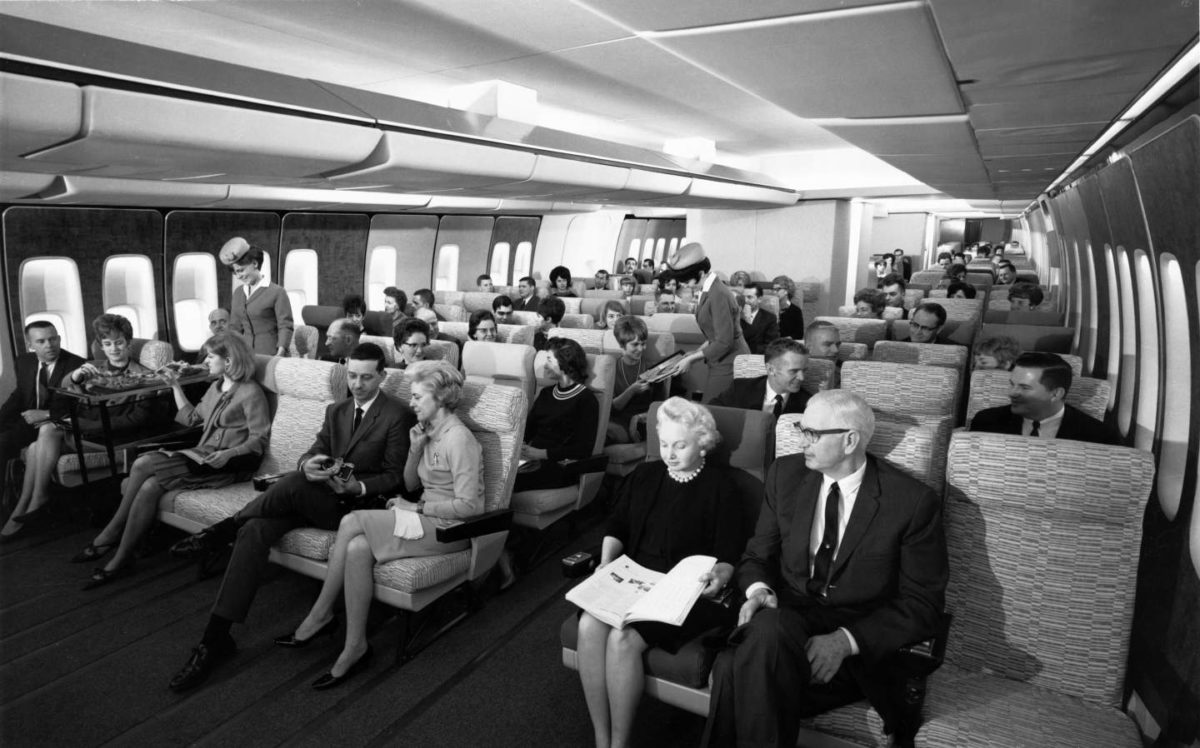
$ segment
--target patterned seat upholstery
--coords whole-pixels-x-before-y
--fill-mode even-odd
[[[833,386],[837,371],[836,365],[832,360],[814,358],[810,356],[804,368],[804,376],[803,389],[811,395],[825,389],[829,389]],[[767,374],[765,358],[762,354],[740,354],[734,358],[734,379],[756,378]]]
[[[531,345],[520,345],[496,342],[466,341],[463,350],[463,371],[468,381],[481,384],[492,383],[518,387],[524,392],[527,401],[532,403],[537,387],[534,372],[534,358],[536,352]]]
[[[541,325],[541,321],[540,316],[534,311],[514,311],[512,318],[515,323],[524,326],[530,326],[535,328]]]
[[[946,604],[955,617],[947,647],[947,667],[932,677],[919,744],[929,746],[991,745],[1000,746],[1141,746],[1137,726],[1120,711],[1131,626],[1143,511],[1154,479],[1153,455],[1136,449],[1067,441],[1037,441],[997,434],[957,433],[950,446],[945,507],[950,574]]]
[[[911,422],[892,418],[882,414],[876,416],[876,429],[868,448],[868,452],[878,458],[884,459],[908,473],[940,493],[944,486],[943,476],[933,472],[935,448],[938,433],[937,426],[916,424]],[[800,414],[783,414],[776,425],[775,457],[802,452],[797,424],[800,420]]]
[[[443,360],[448,362],[457,369],[460,365],[460,354],[459,347],[455,342],[442,340],[431,340],[426,353],[426,358],[430,360]]]
[[[933,427],[936,433],[931,469],[933,476],[941,476],[946,463],[946,452],[954,423],[960,384],[962,376],[957,370],[948,368],[872,361],[860,362],[851,360],[843,365],[841,377],[842,389],[853,391],[867,400],[876,415],[900,423]]]
[[[462,306],[465,292],[461,291],[439,290],[434,291],[435,309],[437,304],[444,305]]]
[[[467,319],[467,314],[462,306],[455,304],[434,303],[434,310],[444,321],[463,321]]]
[[[559,325],[560,327],[590,330],[595,329],[595,320],[591,315],[575,313],[565,313]]]
[[[604,473],[597,472],[581,474],[577,485],[562,488],[533,490],[513,494],[511,504],[514,514],[514,524],[541,530],[547,527],[562,517],[590,503],[598,494]],[[599,401],[599,420],[592,455],[602,454],[612,403],[616,366],[614,357],[609,354],[594,354],[588,353],[588,369],[591,374],[588,384]],[[535,376],[542,381],[549,381],[545,374],[545,360],[550,353],[543,351],[537,354],[534,365]]]
[[[913,288],[911,289],[906,288],[905,292],[905,296],[903,304],[905,309],[911,309],[915,307],[924,300],[926,293],[924,289]]]
[[[549,331],[547,337],[551,338],[558,337],[570,339],[580,344],[586,353],[603,353],[605,330],[562,327],[557,327]]]
[[[289,356],[295,358],[316,359],[319,343],[319,333],[316,327],[301,324],[295,326],[292,339],[289,345]]]
[[[582,314],[581,306],[583,301],[582,297],[559,297],[564,304],[565,314],[572,315]]]
[[[502,294],[492,292],[468,291],[463,293],[460,303],[468,317],[472,313],[479,310],[491,311],[493,300]]]
[[[969,353],[968,349],[961,346],[937,344],[924,344],[894,341],[880,341],[874,348],[872,359],[878,361],[951,367],[961,372],[965,371]]]
[[[865,319],[849,317],[833,317],[821,316],[816,320],[829,322],[838,328],[840,337],[843,342],[849,342],[865,344],[870,349],[879,341],[887,338],[888,321],[877,319]]]
[[[967,406],[967,424],[981,410],[994,407],[1004,406],[1010,404],[1009,391],[1010,372],[1002,370],[977,370],[972,373],[970,381],[970,393]],[[1084,377],[1075,377],[1065,399],[1067,403],[1077,408],[1086,414],[1101,421],[1105,419],[1112,385],[1106,380]]]
[[[500,324],[498,328],[498,342],[532,345],[536,328],[526,325]],[[448,321],[439,323],[439,331],[465,343],[468,339],[469,322],[454,322]]]
[[[1016,339],[1022,351],[1043,351],[1059,353],[1066,353],[1071,350],[1074,339],[1075,330],[1071,327],[1057,327],[1037,325],[984,323],[979,334],[979,340],[997,336],[1007,336]]]

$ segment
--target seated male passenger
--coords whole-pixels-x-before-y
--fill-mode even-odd
[[[711,405],[763,411],[779,416],[785,413],[803,413],[810,397],[802,388],[804,377],[803,371],[808,359],[808,349],[804,344],[789,338],[779,338],[766,347],[765,357],[767,375],[749,379],[734,379],[732,386],[712,400]]]
[[[909,323],[909,338],[905,342],[922,343],[927,344],[946,343],[948,342],[939,338],[939,334],[944,326],[947,318],[947,314],[944,307],[937,303],[928,301],[921,304],[913,310]]]
[[[800,306],[795,303],[793,299],[796,289],[795,283],[787,275],[779,275],[772,280],[773,291],[778,300],[779,314],[779,331],[781,337],[790,337],[798,340],[803,337],[805,328],[803,316]]]
[[[668,313],[673,314],[678,312],[679,304],[677,295],[667,292],[663,292],[657,295],[652,308],[648,310],[650,315],[661,313]]]
[[[828,321],[819,320],[813,322],[806,328],[803,341],[810,355],[816,358],[838,361],[840,349],[840,333],[837,327]]]
[[[1065,398],[1071,386],[1073,374],[1070,365],[1060,357],[1052,353],[1040,352],[1027,352],[1017,358],[1010,374],[1010,405],[980,410],[971,421],[969,430],[974,431],[1030,436],[1045,439],[1066,439],[1105,444],[1119,444],[1119,436],[1115,429],[1065,403]]]
[[[952,259],[951,252],[943,251],[937,255],[937,262],[940,268],[944,271],[949,269]]]
[[[215,308],[208,316],[208,322],[210,330],[210,334],[214,336],[225,332],[228,326],[230,317],[229,312],[222,308]]]
[[[993,336],[980,341],[976,344],[973,356],[973,370],[1002,369],[1006,371],[1011,370],[1015,361],[1021,354],[1020,346],[1017,340],[1008,336]]]
[[[599,290],[607,290],[609,286],[610,273],[605,269],[601,268],[595,272],[594,276],[595,288]]]
[[[15,387],[0,409],[0,469],[6,469],[9,460],[17,458],[23,448],[38,439],[40,429],[48,429],[47,438],[58,435],[53,422],[66,416],[68,405],[62,397],[54,394],[50,388],[61,386],[65,376],[85,363],[83,358],[61,349],[61,338],[55,326],[48,321],[32,321],[24,327],[25,342],[29,351],[16,357]],[[0,535],[0,542],[16,538],[27,526],[26,522],[48,504],[48,479],[54,468],[39,467],[36,451],[26,457],[26,474],[46,475],[46,483],[37,490],[31,485],[29,492],[23,491]]]
[[[512,298],[502,294],[493,299],[492,305],[492,312],[498,324],[513,324],[513,318],[514,304]]]
[[[1014,264],[1010,261],[1006,260],[1002,260],[996,264],[996,285],[1012,285],[1016,279],[1016,270]]]
[[[744,303],[740,323],[745,340],[750,349],[751,353],[760,354],[764,352],[769,344],[780,337],[778,321],[774,314],[760,307],[763,291],[761,287],[751,285],[746,288],[743,295]]]
[[[396,491],[401,485],[409,449],[410,429],[417,423],[411,408],[379,390],[384,378],[385,352],[375,344],[363,343],[352,352],[347,366],[348,386],[353,397],[330,404],[315,441],[297,463],[297,469],[269,487],[236,514],[175,545],[171,552],[182,557],[202,556],[234,540],[232,555],[204,634],[183,668],[169,681],[172,691],[186,691],[203,683],[218,664],[236,654],[237,648],[230,634],[233,623],[244,621],[268,562],[269,548],[291,529],[306,526],[335,531],[344,515],[352,510],[376,507],[378,498]],[[334,457],[354,465],[353,475],[342,479],[336,466],[325,466]]]
[[[866,453],[876,423],[870,407],[860,396],[840,389],[814,394],[799,424],[805,453],[778,458],[769,468],[757,527],[736,570],[733,580],[746,596],[728,649],[719,655],[713,667],[713,687],[703,746],[796,746],[800,720],[865,697],[883,718],[884,732],[894,734],[901,726],[888,667],[898,647],[934,636],[943,607],[948,565],[939,497],[927,486]]]
[[[485,292],[490,293],[494,292],[494,285],[493,280],[489,274],[482,274],[477,277],[477,287],[480,292]]]
[[[658,434],[662,461],[643,462],[623,484],[601,547],[600,569],[623,555],[650,569],[664,573],[689,555],[711,555],[718,562],[700,578],[706,584],[701,597],[680,626],[641,621],[616,630],[586,612],[580,612],[578,627],[579,673],[598,746],[628,746],[644,682],[643,653],[652,646],[674,654],[687,642],[712,629],[732,624],[733,611],[710,600],[726,586],[743,545],[739,491],[728,469],[706,462],[706,455],[721,439],[712,416],[703,406],[675,396],[664,402],[658,413]]]
[[[536,350],[543,350],[547,348],[547,333],[552,329],[558,326],[565,314],[565,305],[560,298],[553,296],[540,301],[537,311],[540,321],[539,327],[534,336],[534,346]]]
[[[435,294],[429,289],[419,289],[413,293],[413,317],[418,316],[417,312],[422,309],[427,309],[433,312],[438,320],[445,320],[442,316],[436,312],[435,305]]]
[[[357,347],[362,331],[361,324],[348,318],[339,318],[331,323],[327,330],[325,342],[327,353],[321,360],[332,362],[344,365],[352,351]]]
[[[429,329],[430,340],[438,340],[455,343],[456,345],[460,345],[460,341],[453,337],[441,332],[439,326],[439,317],[432,309],[422,308],[416,311],[415,315],[416,319],[425,322]]]
[[[902,275],[894,272],[889,274],[882,279],[880,290],[884,293],[886,307],[893,308],[901,310],[900,320],[908,317],[908,311],[904,306],[907,284]]]
[[[1039,285],[1027,282],[1019,282],[1013,284],[1008,296],[1011,311],[1036,311],[1044,300],[1044,294]]]
[[[342,304],[343,313],[345,318],[357,324],[361,325],[367,310],[366,303],[362,296],[357,294],[349,294],[344,297]]]
[[[852,316],[856,318],[881,319],[885,305],[885,298],[882,292],[872,288],[862,288],[854,295],[853,300],[855,309]]]

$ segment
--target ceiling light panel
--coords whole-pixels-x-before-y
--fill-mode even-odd
[[[688,0],[684,9],[678,3],[660,2],[647,2],[643,0],[575,0],[576,4],[593,9],[638,31],[657,31],[708,26],[797,15],[798,7],[806,13],[820,12],[855,7],[884,4],[894,0],[807,0],[798,3],[794,0],[758,0],[740,3],[727,0]]]
[[[841,120],[822,124],[826,129],[844,140],[881,158],[893,155],[926,155],[950,153],[968,154],[972,158],[978,158],[975,140],[972,129],[965,115],[945,118],[924,118],[869,120]]]
[[[729,81],[803,117],[893,117],[963,113],[953,74],[946,60],[939,35],[924,2],[907,2],[842,11],[798,16],[767,22],[710,27],[698,30],[649,35],[653,41]]]

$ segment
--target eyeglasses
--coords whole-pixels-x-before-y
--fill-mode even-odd
[[[819,441],[822,436],[833,434],[848,433],[852,429],[811,429],[803,427],[799,422],[795,422],[793,426],[799,434],[803,443],[807,445]]]
[[[422,349],[428,347],[430,343],[426,342],[417,343],[415,342],[406,342],[401,345],[405,346]]]
[[[909,324],[910,329],[914,329],[919,330],[925,332],[934,332],[939,329],[941,325],[928,326],[920,325],[914,321],[910,321]]]

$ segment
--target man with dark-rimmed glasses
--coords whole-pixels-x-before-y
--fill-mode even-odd
[[[948,568],[939,499],[929,487],[865,453],[874,431],[874,415],[862,397],[839,389],[814,394],[798,424],[804,453],[778,458],[767,473],[765,497],[756,530],[733,577],[746,598],[728,648],[715,663],[705,745],[795,746],[801,719],[866,697],[883,718],[886,733],[915,731],[915,726],[899,725],[899,705],[885,665],[900,646],[934,636],[943,607]]]

